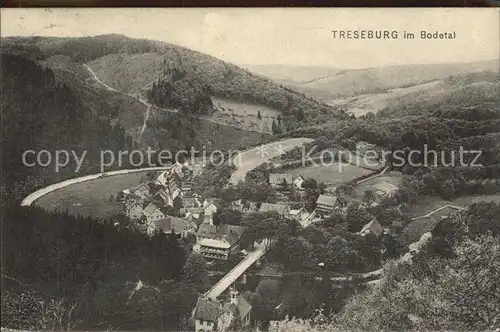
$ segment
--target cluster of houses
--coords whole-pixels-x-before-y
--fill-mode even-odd
[[[287,203],[262,203],[257,211],[264,212],[277,212],[282,218],[295,219],[306,225],[308,220],[318,220],[329,216],[335,211],[345,212],[349,202],[345,195],[329,193],[329,194],[320,194],[316,201],[316,210],[312,213],[307,212],[303,207],[298,209],[292,209]],[[269,177],[269,184],[273,187],[281,190],[289,188],[292,186],[299,189],[303,189],[302,186],[305,180],[302,176],[293,177],[293,175],[288,173],[271,173]],[[398,188],[394,185],[385,181],[381,181],[372,186],[375,197],[381,200],[388,197],[392,197],[396,192]],[[364,226],[358,235],[365,236],[368,234],[372,234],[378,237],[384,233],[384,229],[378,221],[374,219]],[[249,211],[254,208],[250,203],[246,203],[245,209],[242,209],[243,204],[239,203],[235,206],[241,211]],[[372,205],[377,205],[375,201]]]
[[[302,186],[305,181],[305,179],[301,176],[300,175],[295,177],[291,174],[289,173],[271,173],[269,176],[269,184],[273,187],[279,189],[284,189],[287,187],[293,186],[293,187],[298,189],[302,189]]]
[[[174,233],[180,238],[184,238],[190,233],[196,236],[196,243],[193,250],[199,251],[206,259],[228,259],[229,254],[237,249],[239,241],[243,233],[243,227],[230,225],[216,226],[213,221],[214,216],[218,209],[215,199],[209,198],[202,198],[191,190],[192,179],[201,173],[196,171],[188,163],[174,165],[171,169],[154,174],[134,188],[125,190],[121,194],[124,205],[125,213],[138,229],[150,235],[160,232],[167,233]]]

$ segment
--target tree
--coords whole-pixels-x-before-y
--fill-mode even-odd
[[[280,302],[280,281],[276,280],[268,280],[264,279],[259,282],[256,288],[256,293],[260,294],[260,296],[254,296],[254,301],[258,302],[257,304],[260,310],[261,315],[262,315],[261,319],[269,320],[273,318],[274,314],[274,309]]]
[[[282,133],[281,127],[276,123],[274,119],[273,119],[272,123],[272,127],[271,127],[273,135],[277,135]]]
[[[298,270],[312,267],[311,257],[313,248],[311,244],[303,238],[295,237],[291,237],[284,243],[283,250],[283,263],[285,267],[284,268]]]
[[[201,292],[205,291],[208,287],[209,283],[209,279],[208,272],[205,260],[199,253],[192,252],[188,257],[182,271],[184,281],[195,285],[197,290]]]
[[[239,225],[242,221],[243,217],[243,213],[241,211],[229,209],[219,209],[214,215],[213,219],[214,225],[225,225],[229,224],[234,225]]]
[[[329,228],[334,227],[338,225],[345,224],[346,220],[344,216],[340,211],[334,210],[329,216],[321,221],[321,226],[325,228]]]
[[[361,207],[360,209],[359,203],[355,202],[351,202],[347,207],[346,212],[346,220],[348,224],[348,230],[351,232],[356,232],[360,231],[364,224],[362,222],[360,215]]]
[[[325,262],[327,269],[335,271],[342,271],[343,269],[355,267],[359,259],[358,254],[351,244],[345,239],[339,236],[335,236],[327,243],[327,257]]]
[[[363,200],[365,203],[366,207],[370,207],[372,202],[374,201],[375,197],[373,190],[369,190],[369,189],[364,192]]]
[[[295,116],[297,120],[298,122],[299,120],[299,122],[304,120],[304,112],[302,108],[296,108],[294,111]]]
[[[282,187],[285,191],[289,189],[289,185],[286,180],[287,179],[283,179],[282,182]]]

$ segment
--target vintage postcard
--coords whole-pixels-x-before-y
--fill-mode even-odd
[[[1,246],[1,331],[269,331],[273,332],[380,331],[500,331],[500,9],[382,8],[362,9],[258,8],[128,8],[18,9],[1,10],[1,209],[2,235]]]

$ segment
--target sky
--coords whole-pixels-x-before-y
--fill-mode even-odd
[[[10,8],[1,10],[1,36],[26,36],[30,35],[70,37],[99,35],[113,33],[121,34],[134,38],[145,38],[169,42],[211,55],[226,61],[241,65],[256,65],[275,64],[305,66],[324,66],[348,69],[410,64],[465,62],[498,59],[500,50],[500,8],[352,8],[268,8],[264,9],[252,8],[192,8],[188,9],[158,8],[112,8],[22,9]],[[393,40],[334,39],[332,30],[397,30],[400,38]],[[456,33],[456,39],[442,40],[420,40],[421,30]],[[414,32],[417,38],[411,40],[401,39],[403,31]]]

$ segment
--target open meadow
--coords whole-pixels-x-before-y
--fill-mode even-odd
[[[121,190],[133,187],[139,185],[141,179],[148,171],[107,176],[97,179],[75,184],[56,190],[41,197],[34,204],[48,211],[55,211],[53,210],[66,211],[74,216],[80,214],[85,216],[104,217],[109,217],[118,213],[123,212],[122,204],[115,200],[117,195]]]
[[[300,175],[304,178],[315,178],[318,182],[322,182],[328,185],[338,185],[349,182],[359,177],[373,173],[373,171],[364,168],[349,164],[341,164],[337,163],[332,165],[315,165],[304,167],[294,169],[290,171],[294,177]]]

